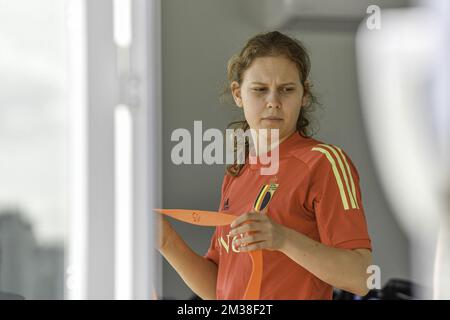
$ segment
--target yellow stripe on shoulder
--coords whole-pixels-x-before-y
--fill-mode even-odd
[[[320,152],[324,154],[330,163],[339,189],[340,194],[344,209],[348,211],[349,207],[346,195],[344,189],[341,177],[337,168],[337,167],[336,163],[328,150],[322,147],[313,147],[311,150]]]
[[[341,155],[344,162],[346,166],[350,179],[352,189],[352,193],[356,203],[356,207],[359,209],[357,198],[356,190],[352,174],[346,158],[344,154],[340,148],[338,147],[336,147]]]
[[[320,144],[319,145],[332,151],[335,156],[336,159],[338,160],[339,166],[343,175],[346,186],[347,191],[349,196],[352,208],[353,209],[357,208],[358,206],[356,200],[355,195],[350,189],[350,187],[348,175],[350,176],[350,179],[353,186],[354,186],[352,177],[349,168],[348,164],[346,160],[343,156],[342,150],[338,153],[337,149],[339,148],[337,147],[332,145]],[[343,162],[345,162],[346,168],[344,168],[344,166]]]

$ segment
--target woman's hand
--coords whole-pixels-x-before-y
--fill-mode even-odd
[[[166,245],[171,234],[172,233],[174,232],[173,228],[170,223],[163,215],[159,214],[156,219],[157,223],[157,235],[158,237],[156,245],[156,249],[160,251],[164,249]]]
[[[230,236],[242,235],[234,241],[234,246],[241,251],[251,251],[260,249],[275,250],[280,250],[282,247],[286,239],[286,228],[283,226],[274,222],[266,215],[267,208],[260,212],[254,212],[254,211],[246,213],[238,217],[231,225]]]

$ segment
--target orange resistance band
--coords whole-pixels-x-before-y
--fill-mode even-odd
[[[237,216],[220,212],[182,209],[154,209],[155,211],[169,216],[175,219],[192,224],[203,226],[222,226],[231,224],[237,217]],[[259,300],[262,279],[263,263],[262,250],[256,250],[249,252],[252,262],[252,272],[244,295],[243,300]],[[269,184],[262,187],[256,199],[253,207],[256,212],[262,211],[269,203],[279,184]]]

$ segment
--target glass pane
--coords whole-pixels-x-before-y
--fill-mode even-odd
[[[64,299],[64,246],[66,241],[67,193],[67,121],[66,84],[65,1],[57,0],[0,0],[0,195],[0,293],[18,294],[26,299]]]

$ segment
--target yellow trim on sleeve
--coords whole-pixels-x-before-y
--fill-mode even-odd
[[[350,179],[352,190],[353,196],[355,200],[357,209],[359,209],[359,205],[358,204],[356,191],[354,182],[352,174],[346,158],[344,154],[340,148],[336,146],[336,147],[342,156],[343,159],[350,177]]]
[[[349,210],[349,207],[345,193],[345,192],[341,178],[335,162],[333,158],[330,153],[326,150],[320,147],[313,147],[312,150],[314,151],[318,151],[322,153],[326,156],[332,167],[332,170],[334,174],[340,193],[342,202],[345,210]]]
[[[342,162],[341,157],[335,149],[335,147],[331,145],[319,144],[321,146],[326,147],[332,151],[338,161],[340,167],[343,174],[344,179],[348,193],[350,199],[351,205],[351,206],[354,210],[357,206],[355,202],[354,195],[350,189],[350,187],[348,179],[346,170]]]

